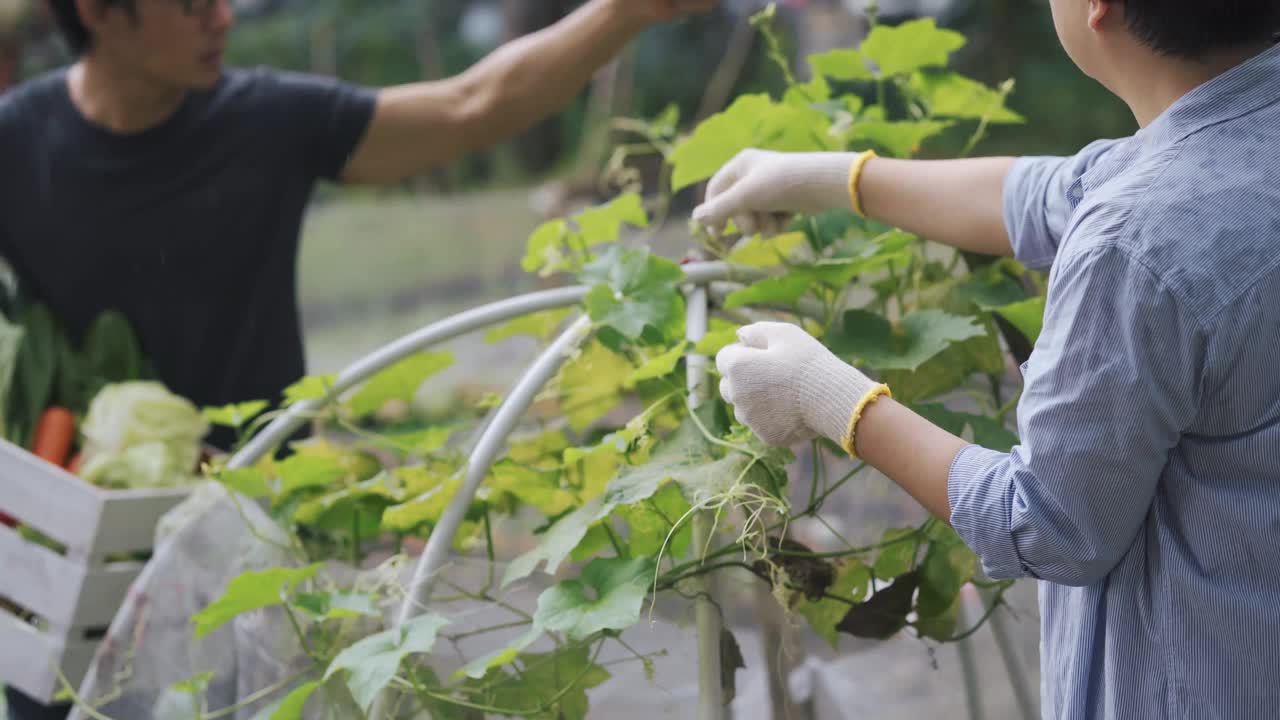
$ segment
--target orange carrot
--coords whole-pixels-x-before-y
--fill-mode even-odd
[[[60,467],[65,466],[75,435],[75,417],[68,408],[60,406],[51,406],[44,411],[39,418],[32,446],[32,453]]]

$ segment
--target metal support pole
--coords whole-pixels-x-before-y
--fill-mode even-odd
[[[983,720],[984,711],[976,661],[971,638],[967,637],[956,643],[962,675],[969,720]],[[965,626],[964,618],[970,614],[966,603],[961,602],[960,619],[956,626]]]
[[[696,578],[695,623],[697,633],[699,693],[697,719],[702,720],[724,720],[725,716],[721,666],[721,650],[722,618],[712,598],[713,584],[710,577],[704,575]],[[694,345],[706,335],[708,324],[708,295],[705,287],[697,286],[687,292],[687,337]],[[687,356],[687,374],[690,405],[696,409],[708,396],[707,358],[692,352]],[[711,549],[713,520],[707,512],[699,512],[693,516],[693,552],[703,555]]]
[[[997,609],[989,619],[990,626],[1003,660],[1021,717],[1025,720],[1034,720],[1039,717],[1037,708],[1036,695],[1032,693],[1021,659],[1017,651],[1012,632],[1008,624],[1006,614]],[[988,594],[987,601],[995,601]]]
[[[427,326],[388,344],[352,364],[339,373],[330,394],[335,397],[367,380],[393,364],[427,348],[511,319],[536,312],[572,306],[580,302],[590,288],[583,286],[572,286],[531,293],[480,306]],[[250,466],[271,452],[328,402],[328,398],[296,403],[265,427],[229,460],[229,468],[236,469]],[[767,276],[762,271],[746,268],[732,268],[723,262],[701,262],[683,267],[688,282],[696,284],[731,279],[750,281]]]
[[[545,384],[553,378],[568,357],[573,348],[586,337],[591,324],[589,318],[581,317],[559,336],[555,342],[543,352],[516,384],[478,441],[468,460],[465,479],[432,531],[425,549],[415,567],[415,571],[397,617],[396,627],[410,621],[426,607],[437,579],[448,558],[454,538],[484,479],[504,448],[507,439]],[[376,703],[370,718],[383,718],[390,693],[384,691]]]

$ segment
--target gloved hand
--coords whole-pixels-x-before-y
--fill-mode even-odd
[[[741,328],[738,333],[739,342],[723,349],[717,356],[717,367],[722,377],[720,388],[721,396],[733,406],[737,419],[767,443],[777,446],[792,446],[821,435],[841,444],[851,456],[855,454],[851,435],[864,407],[879,396],[889,394],[889,387],[874,382],[859,371],[840,360],[816,339],[795,324],[762,322]]]
[[[859,154],[827,152],[787,153],[746,149],[723,167],[709,182],[704,203],[694,210],[693,218],[696,222],[719,231],[732,219],[740,231],[749,236],[759,232],[769,235],[776,234],[794,214],[814,214],[830,210],[851,208],[853,204],[849,189],[850,175]]]

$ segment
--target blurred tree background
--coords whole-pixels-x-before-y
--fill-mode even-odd
[[[580,0],[235,0],[240,23],[233,33],[228,61],[235,66],[259,65],[336,75],[355,82],[381,86],[458,74],[502,42],[552,23],[572,10]],[[746,16],[764,0],[727,0],[720,12],[648,31],[623,58],[617,72],[596,84],[595,116],[587,92],[567,112],[539,126],[515,143],[471,158],[432,177],[434,189],[462,189],[519,183],[572,168],[583,145],[593,152],[588,123],[612,113],[649,118],[675,102],[686,123],[734,94],[778,88],[780,78],[743,28]],[[959,58],[963,71],[994,84],[1013,77],[1017,83],[1010,105],[1029,119],[1025,126],[999,129],[979,150],[985,154],[1070,153],[1095,138],[1125,135],[1135,130],[1131,115],[1122,104],[1072,65],[1056,39],[1047,1],[1041,0],[881,0],[880,11],[887,23],[929,14],[971,38]],[[0,0],[0,88],[69,61],[39,1]],[[814,50],[815,34],[827,34],[818,43],[854,45],[865,30],[864,0],[791,0],[781,3],[797,70],[805,73],[802,55]],[[929,150],[940,156],[954,149],[946,142]],[[833,30],[831,19],[841,14],[851,19]]]

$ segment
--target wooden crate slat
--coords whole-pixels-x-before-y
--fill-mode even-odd
[[[82,641],[69,641],[63,651],[61,668],[72,687],[78,689],[87,674],[89,668],[100,645],[100,641]]]
[[[106,496],[98,489],[65,471],[7,441],[0,440],[0,509],[68,547],[68,555],[79,556],[87,555],[98,533],[98,522]]]
[[[144,568],[143,563],[115,563],[89,570],[83,581],[79,594],[79,602],[71,624],[76,628],[104,628],[109,625],[126,597],[131,585]]]
[[[153,545],[155,528],[160,518],[189,495],[189,488],[119,491],[106,493],[97,535],[93,544],[93,553],[97,557],[115,553],[126,553],[150,550]]]
[[[0,610],[0,667],[0,676],[5,682],[40,702],[49,703],[57,688],[57,678],[53,668],[62,664],[63,643],[60,639],[40,631],[5,611]]]
[[[60,628],[70,627],[74,620],[83,581],[87,573],[87,567],[34,543],[25,540],[15,531],[0,525],[0,568],[4,569],[0,577],[0,594],[21,606],[41,616],[54,626]]]

